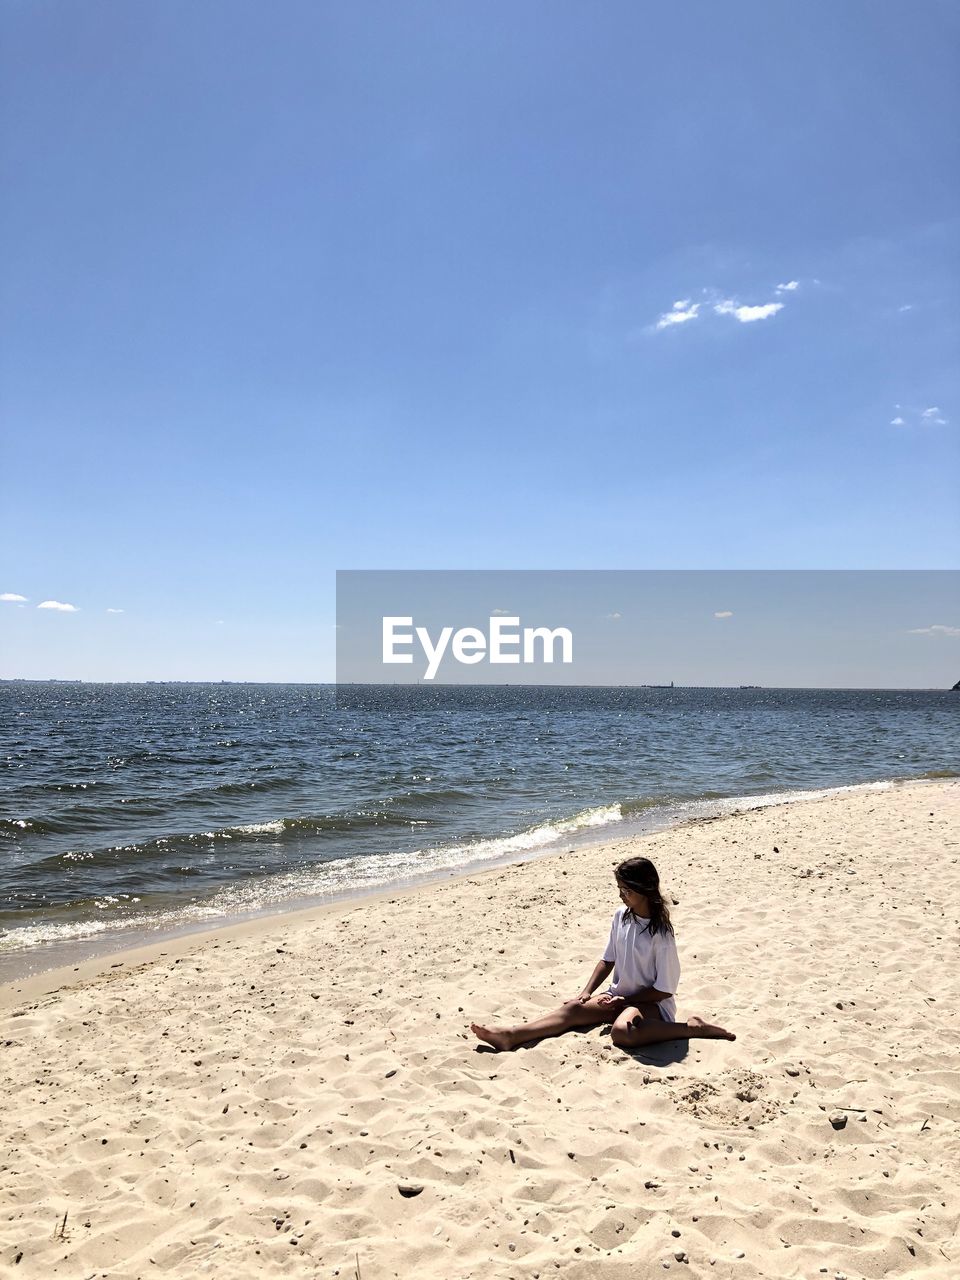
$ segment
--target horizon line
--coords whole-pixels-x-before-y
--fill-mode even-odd
[[[719,689],[741,691],[776,691],[821,690],[866,692],[918,691],[953,692],[956,687],[948,685],[878,685],[858,686],[840,685],[668,684],[656,683],[572,684],[562,683],[538,684],[519,682],[513,683],[369,682],[347,682],[308,680],[205,679],[158,678],[113,680],[76,677],[0,677],[0,684],[39,684],[140,685],[247,685],[281,687],[308,687],[342,689],[359,689],[392,688],[428,690],[433,688],[456,689],[631,689],[683,690]]]

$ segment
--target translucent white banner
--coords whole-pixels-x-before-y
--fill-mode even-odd
[[[337,573],[337,685],[533,685],[908,688],[949,688],[960,679],[960,571],[391,571],[366,570]]]

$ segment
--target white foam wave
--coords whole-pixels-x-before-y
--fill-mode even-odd
[[[225,886],[206,902],[191,904],[188,910],[196,919],[210,919],[243,911],[270,909],[289,901],[335,896],[378,888],[414,877],[418,879],[445,871],[457,872],[471,865],[503,860],[542,849],[579,831],[603,826],[623,820],[620,804],[590,808],[571,817],[544,824],[510,836],[440,847],[432,850],[418,849],[375,858],[360,856],[324,863],[256,881]]]
[[[282,834],[284,827],[283,819],[265,822],[248,824],[218,830],[203,832],[199,838],[230,840],[238,836],[262,834]]]
[[[63,942],[81,941],[110,931],[115,927],[111,921],[100,918],[83,921],[70,922],[60,925],[42,924],[27,926],[0,935],[0,952],[26,951],[33,948]]]

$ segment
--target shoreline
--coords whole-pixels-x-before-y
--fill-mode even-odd
[[[960,1087],[953,1058],[960,1027],[960,975],[954,962],[960,903],[960,780],[855,791],[743,812],[478,873],[355,905],[283,915],[69,975],[61,989],[24,994],[4,1014],[0,1117],[11,1153],[0,1181],[0,1261],[28,1280],[208,1276],[331,1277],[523,1280],[559,1273],[567,1280],[651,1280],[679,1262],[691,1277],[749,1280],[842,1272],[851,1279],[946,1277],[956,1272],[960,1206],[950,1184],[960,1150]],[[630,1056],[599,1029],[552,1038],[513,1053],[487,1053],[467,1032],[469,1021],[527,1020],[576,993],[601,951],[616,905],[611,864],[640,849],[653,859],[672,898],[682,967],[678,1009],[730,1026],[738,1041],[669,1042]]]
[[[927,775],[916,777],[880,779],[829,787],[744,794],[702,801],[665,801],[643,813],[602,825],[558,834],[548,845],[507,851],[490,858],[468,859],[455,866],[444,865],[386,882],[337,890],[321,898],[296,899],[213,919],[154,925],[148,923],[110,926],[96,934],[0,951],[0,1011],[10,1005],[8,989],[46,990],[47,975],[99,973],[123,963],[137,963],[132,957],[158,953],[194,939],[200,941],[222,933],[267,929],[285,919],[307,917],[313,912],[334,911],[400,894],[404,895],[457,879],[556,857],[581,849],[594,849],[614,841],[635,840],[726,816],[789,805],[812,803],[842,794],[932,784],[957,775]],[[480,843],[496,843],[517,837],[492,837]],[[667,810],[688,810],[686,816],[666,815]]]

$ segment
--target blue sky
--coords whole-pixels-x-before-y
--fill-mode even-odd
[[[960,13],[951,3],[643,4],[294,3],[62,2],[3,6],[2,249],[3,562],[0,607],[1,674],[38,677],[331,679],[336,568],[947,568],[960,564],[957,203]],[[915,624],[960,627],[960,613]]]

